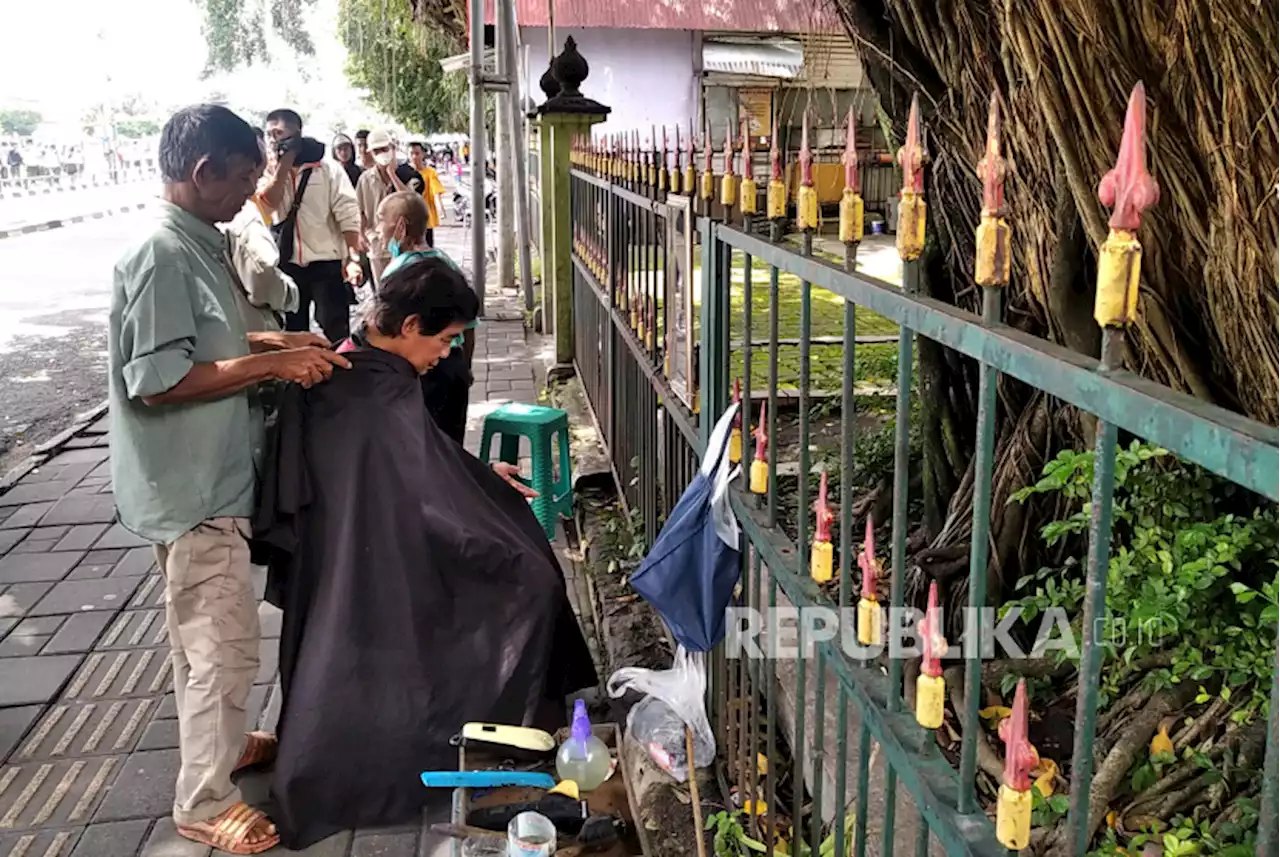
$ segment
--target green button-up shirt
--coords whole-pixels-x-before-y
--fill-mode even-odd
[[[213,401],[170,405],[146,405],[142,399],[174,388],[196,364],[245,356],[251,352],[245,328],[238,311],[222,232],[169,202],[159,202],[158,218],[150,233],[125,253],[115,267],[108,341],[112,481],[121,523],[140,537],[169,544],[205,520],[225,516],[250,516],[253,510],[256,475],[264,442],[263,416],[246,391]]]

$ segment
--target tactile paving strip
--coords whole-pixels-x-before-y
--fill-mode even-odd
[[[124,756],[101,756],[87,759],[50,761],[6,765],[0,769],[0,832],[54,826],[83,825],[87,823]]]
[[[150,609],[130,610],[122,612],[115,618],[97,645],[96,650],[116,649],[157,646],[166,643],[168,638],[163,608],[151,608]]]
[[[15,751],[9,760],[11,764],[25,764],[35,761],[49,761],[131,751],[158,705],[158,698],[105,700],[87,703],[61,702],[52,707]]]
[[[68,857],[80,836],[81,829],[56,831],[52,830],[36,831],[19,834],[0,835],[0,857]]]
[[[159,575],[151,575],[146,578],[135,592],[128,606],[131,610],[147,607],[163,607],[164,603],[165,591]]]
[[[60,701],[84,700],[89,701],[152,696],[165,692],[172,665],[168,647],[95,652],[87,658],[61,696]]]

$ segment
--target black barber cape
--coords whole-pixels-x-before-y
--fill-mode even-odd
[[[525,499],[436,426],[424,406],[418,375],[407,361],[383,350],[369,349],[346,353],[354,367],[307,391],[291,384],[282,394],[254,523],[256,556],[269,564],[268,599],[284,609],[280,657],[283,704],[278,729],[280,744],[272,782],[275,821],[286,847],[300,849],[339,830],[416,821],[428,796],[418,777],[422,770],[456,770],[458,754],[448,743],[464,723],[475,721],[554,728],[564,722],[564,695],[597,682],[590,656],[569,604],[558,562]]]

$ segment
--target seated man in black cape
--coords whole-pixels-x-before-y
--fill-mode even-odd
[[[468,721],[554,727],[563,724],[565,695],[598,681],[567,597],[559,565],[524,497],[513,486],[511,468],[489,468],[442,433],[425,409],[418,377],[449,353],[453,339],[476,314],[478,302],[461,275],[444,260],[425,259],[389,275],[366,307],[364,327],[353,337],[352,368],[306,391],[293,385],[283,393],[255,524],[258,545],[270,568],[268,597],[284,609],[280,659],[283,702],[272,790],[283,845],[297,850],[342,829],[406,823],[418,819],[427,795],[417,776],[422,770],[456,769],[457,757],[448,740]]]

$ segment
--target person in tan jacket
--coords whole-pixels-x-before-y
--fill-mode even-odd
[[[311,308],[314,304],[316,320],[331,343],[343,340],[350,334],[349,308],[352,301],[349,286],[360,285],[363,275],[359,259],[364,242],[360,234],[360,214],[352,184],[340,165],[324,156],[324,144],[302,136],[302,120],[294,110],[278,109],[267,115],[266,135],[276,152],[276,169],[260,194],[273,212],[274,224],[290,234],[280,236],[281,269],[293,279],[299,290],[299,310],[286,314],[287,331],[309,331]]]

